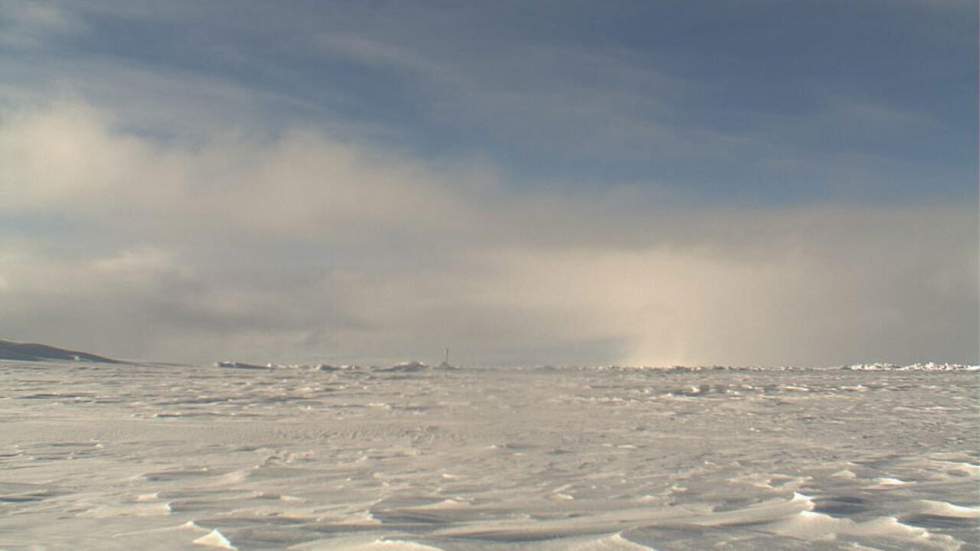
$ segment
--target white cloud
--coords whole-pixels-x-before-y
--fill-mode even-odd
[[[483,165],[438,165],[299,128],[272,139],[216,130],[197,145],[168,144],[123,131],[118,117],[82,104],[63,102],[41,110],[19,112],[0,123],[0,215],[31,216],[67,228],[0,240],[0,270],[8,288],[0,297],[0,334],[15,338],[50,341],[106,353],[166,359],[207,360],[225,356],[260,360],[333,358],[382,361],[426,354],[448,345],[472,363],[561,362],[698,363],[833,363],[851,360],[977,360],[976,213],[972,208],[944,205],[737,210],[661,207],[656,196],[632,188],[559,197],[510,188]]]

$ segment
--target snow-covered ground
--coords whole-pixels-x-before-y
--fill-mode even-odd
[[[391,550],[892,549],[978,549],[980,513],[980,373],[966,369],[698,370],[576,369],[437,370],[263,369],[0,362],[0,549],[332,549]]]

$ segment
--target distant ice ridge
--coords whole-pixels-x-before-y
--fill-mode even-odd
[[[282,364],[268,363],[264,365],[233,361],[220,361],[214,363],[215,367],[235,369],[267,370],[278,369],[291,369],[317,371],[342,371],[359,370],[389,372],[415,372],[431,370],[450,370],[458,368],[450,364],[443,362],[436,366],[431,366],[421,361],[407,361],[388,366],[374,366],[366,367],[350,364],[338,365],[322,364]]]
[[[694,371],[779,371],[805,369],[791,366],[741,366],[719,365],[685,365],[663,366],[639,366],[617,365],[601,365],[599,366],[568,366],[564,367],[548,366],[541,366],[536,369],[550,370],[563,369],[574,369],[594,371],[638,371],[638,370],[687,372]]]
[[[375,368],[376,371],[395,372],[414,372],[428,370],[430,367],[425,363],[417,361],[408,361],[406,362],[399,363],[389,367]]]
[[[250,369],[254,370],[263,369],[271,369],[271,364],[264,366],[260,365],[234,361],[220,361],[213,364],[217,367],[236,369]]]
[[[943,371],[980,371],[980,365],[932,362],[916,363],[904,365],[884,362],[860,363],[832,367],[764,366],[697,365],[681,366],[634,366],[612,365],[584,366],[529,366],[520,369],[541,370],[626,371],[648,370],[652,371],[673,372],[730,371],[809,371],[815,369],[835,369],[855,371]],[[233,361],[221,361],[214,363],[215,367],[252,370],[290,369],[330,372],[341,371],[365,371],[410,373],[437,370],[453,370],[459,368],[445,362],[434,366],[418,361],[407,361],[387,366],[361,366],[354,364],[333,365],[329,364],[284,364],[268,363],[264,365]]]
[[[568,369],[573,370],[602,371],[640,371],[645,370],[663,372],[741,371],[747,372],[766,371],[797,371],[830,370],[836,369],[858,371],[980,371],[980,365],[935,362],[915,363],[906,365],[883,362],[875,362],[826,367],[774,366],[737,366],[721,365],[629,366],[615,365],[593,366],[537,366],[529,369],[554,370]]]
[[[945,363],[928,362],[924,363],[917,363],[906,365],[878,362],[879,363],[861,364],[854,364],[841,367],[842,370],[863,371],[980,371],[980,365],[976,365]]]
[[[233,361],[220,361],[214,364],[215,367],[235,369],[270,370],[277,369],[289,369],[319,371],[337,371],[367,369],[359,366],[346,364],[342,365],[318,364],[284,364],[268,363],[264,365]]]

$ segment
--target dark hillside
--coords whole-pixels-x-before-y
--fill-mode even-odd
[[[83,352],[68,350],[46,345],[33,343],[22,343],[0,340],[0,359],[27,361],[46,361],[50,360],[73,361],[81,361],[105,363],[121,363],[116,360],[105,357]]]

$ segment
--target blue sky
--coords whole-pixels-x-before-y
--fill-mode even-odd
[[[373,128],[396,145],[428,158],[485,157],[498,164],[515,183],[559,182],[563,185],[598,186],[613,182],[654,182],[699,199],[755,203],[819,201],[909,201],[975,194],[976,152],[976,5],[971,2],[836,2],[802,3],[776,1],[731,4],[615,2],[600,7],[591,2],[411,3],[291,3],[284,7],[263,3],[153,5],[71,2],[64,7],[76,28],[44,39],[43,49],[7,51],[3,62],[14,74],[29,70],[36,85],[97,77],[98,66],[120,72],[143,71],[171,79],[206,79],[255,96],[228,114],[273,132],[297,121],[341,122]]]
[[[22,313],[0,322],[0,332],[19,339],[53,338],[108,353],[175,356],[197,361],[217,353],[381,361],[441,350],[444,341],[462,342],[476,364],[539,362],[831,362],[872,359],[977,359],[977,5],[973,2],[926,0],[883,2],[185,2],[85,1],[44,3],[1,0],[0,10],[0,115],[8,161],[23,164],[0,179],[0,305]],[[103,331],[77,329],[57,310],[29,313],[25,304],[45,290],[16,283],[41,269],[53,273],[90,270],[105,309],[76,293],[62,299],[101,321]],[[278,224],[243,221],[233,212],[283,197]],[[133,261],[144,271],[123,294],[100,267]],[[564,295],[542,274],[570,268],[585,275]],[[189,212],[241,231],[194,234]],[[757,310],[746,329],[717,321],[727,308]],[[434,315],[468,319],[473,329],[460,334],[431,325]],[[869,316],[845,330],[834,327],[831,306]],[[796,314],[822,292],[828,310],[807,324]],[[384,322],[378,291],[384,288],[405,318]],[[434,277],[475,282],[440,295],[426,286]],[[650,317],[654,311],[688,320],[669,336]],[[338,227],[306,221],[330,215],[342,204],[350,224]],[[704,304],[705,289],[742,279],[749,281]],[[776,346],[771,338],[789,319],[803,326]],[[139,332],[122,315],[142,308],[149,311]],[[54,177],[38,157],[80,170]],[[594,319],[595,326],[579,331],[556,320]],[[698,286],[681,285],[702,268],[713,275]],[[882,272],[901,265],[919,275],[908,280]],[[311,302],[330,312],[319,317],[298,311]],[[926,320],[948,329],[921,338]],[[223,286],[236,291],[208,306]],[[768,277],[776,286],[745,292]],[[649,281],[644,274],[654,267],[667,272]],[[210,189],[221,201],[197,200]],[[935,289],[915,284],[936,277]],[[611,320],[635,319],[626,329]],[[519,318],[525,331],[511,334]]]

